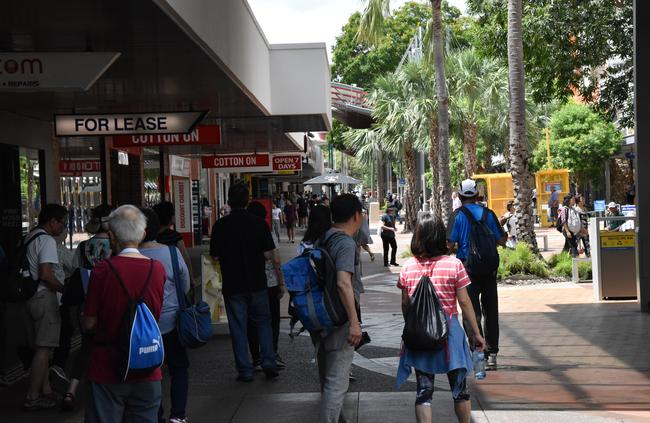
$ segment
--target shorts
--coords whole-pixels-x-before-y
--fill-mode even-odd
[[[36,347],[44,347],[53,348],[59,346],[59,338],[61,327],[61,319],[58,301],[56,293],[48,289],[44,289],[36,293],[32,298],[27,301],[27,308],[31,321],[31,346]]]
[[[434,389],[434,383],[435,375],[423,372],[416,369],[417,391],[415,405],[425,405],[430,406]],[[447,375],[453,398],[455,403],[462,402],[469,400],[470,396],[467,389],[466,378],[460,379],[458,377],[458,372],[462,369],[457,369],[449,372]],[[454,392],[458,392],[458,395],[453,395]]]

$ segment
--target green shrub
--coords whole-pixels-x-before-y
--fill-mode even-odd
[[[572,273],[572,259],[570,255],[566,251],[552,256],[550,257],[548,263],[552,270],[553,275],[563,277],[571,277]]]
[[[515,249],[508,249],[499,247],[500,260],[500,264],[498,272],[498,278],[502,279],[514,275],[532,275],[545,278],[549,276],[549,268],[547,264],[533,253],[527,244],[520,242]]]
[[[580,262],[578,267],[579,271],[580,279],[583,280],[591,280],[593,279],[592,272],[592,263],[588,262]]]

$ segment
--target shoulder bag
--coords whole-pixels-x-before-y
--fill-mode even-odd
[[[209,306],[205,301],[201,301],[196,304],[190,304],[185,294],[181,285],[180,272],[178,265],[178,259],[177,248],[174,246],[169,246],[170,253],[179,308],[177,316],[176,327],[179,340],[182,346],[189,348],[197,348],[206,344],[212,336],[212,326],[211,315]]]

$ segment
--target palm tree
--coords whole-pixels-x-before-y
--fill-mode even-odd
[[[413,112],[411,105],[413,91],[408,74],[401,70],[377,79],[369,98],[373,108],[373,116],[378,123],[376,127],[384,148],[395,157],[401,157],[407,181],[404,202],[406,212],[405,231],[413,230],[417,221],[418,202],[416,190],[417,178],[416,143],[420,126],[418,120],[420,116]]]
[[[344,133],[344,141],[346,146],[362,165],[370,167],[376,164],[375,169],[376,171],[378,200],[382,208],[386,192],[385,167],[386,159],[390,159],[383,149],[378,136],[378,132],[374,129],[352,129]]]
[[[500,66],[496,60],[481,57],[473,48],[455,51],[448,57],[449,83],[451,95],[452,117],[460,127],[463,144],[465,178],[470,178],[477,173],[478,166],[477,159],[477,142],[479,134],[479,122],[492,115],[503,115],[502,110],[507,83],[507,74],[505,69]],[[488,148],[487,161],[491,158],[493,148]]]
[[[438,175],[439,199],[442,219],[446,222],[451,216],[452,209],[451,198],[451,189],[449,167],[449,98],[447,88],[445,73],[444,42],[442,20],[441,0],[431,0],[432,12],[432,22],[433,46],[435,67],[438,117],[437,115],[438,143]]]
[[[538,250],[535,236],[533,216],[531,208],[532,178],[528,165],[530,154],[527,140],[526,125],[526,114],[525,81],[523,59],[522,19],[522,0],[508,0],[508,52],[509,84],[510,88],[509,95],[510,102],[509,121],[510,134],[509,139],[510,163],[510,169],[512,176],[515,195],[515,217],[517,228],[517,237],[531,246],[536,253]]]
[[[430,0],[432,9],[432,33],[436,81],[437,103],[437,121],[432,121],[429,133],[431,137],[433,131],[437,131],[437,139],[431,138],[431,146],[437,146],[438,154],[435,162],[436,166],[432,166],[432,171],[438,170],[438,188],[439,202],[442,218],[446,221],[451,215],[451,190],[449,168],[449,98],[446,84],[444,62],[444,42],[442,20],[441,0]],[[390,0],[369,0],[362,16],[357,37],[359,41],[366,42],[371,45],[376,45],[383,35],[384,21],[390,12]]]

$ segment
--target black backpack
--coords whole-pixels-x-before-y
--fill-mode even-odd
[[[37,232],[27,242],[25,236],[21,241],[13,260],[9,264],[9,272],[2,288],[2,299],[9,302],[23,302],[28,300],[33,297],[37,290],[40,280],[34,280],[31,274],[29,261],[27,257],[27,250],[31,242],[43,235],[49,235],[44,232]]]
[[[442,349],[446,344],[448,336],[448,327],[447,320],[442,307],[429,276],[425,275],[421,277],[407,307],[404,318],[405,322],[402,338],[407,348],[414,351],[434,351]]]
[[[487,221],[489,210],[484,207],[481,219],[477,222],[470,210],[464,206],[459,209],[466,217],[471,225],[467,255],[465,262],[465,267],[470,274],[479,275],[491,274],[497,270],[499,265],[499,257],[496,242],[496,236],[488,226]]]

